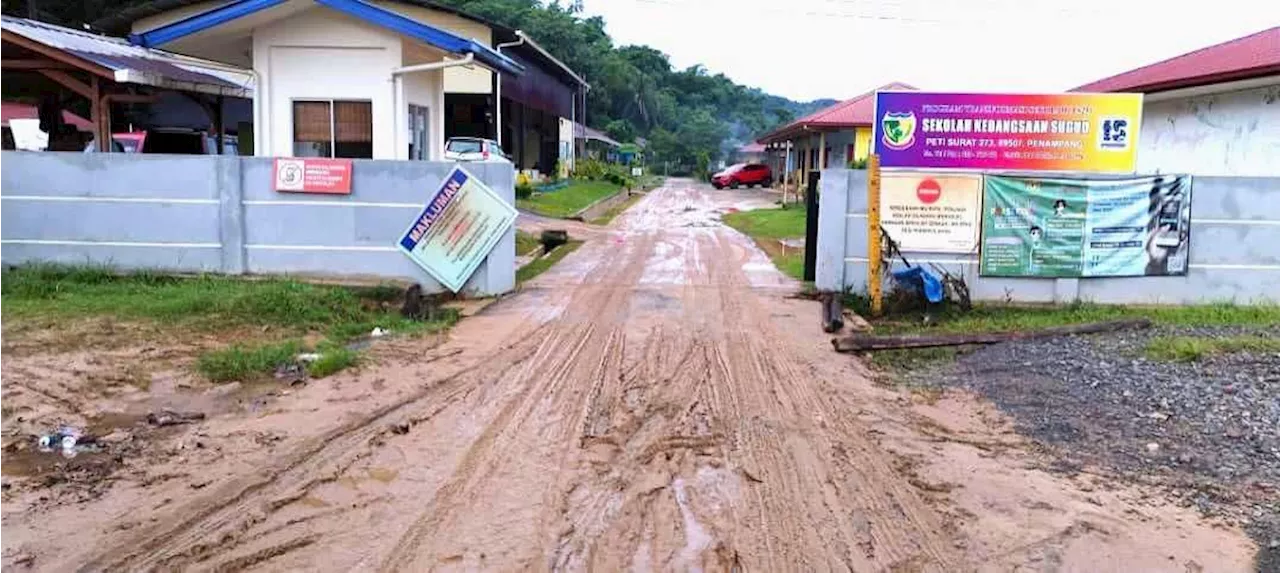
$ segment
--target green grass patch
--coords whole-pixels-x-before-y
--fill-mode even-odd
[[[206,352],[197,359],[196,369],[211,381],[220,383],[245,379],[275,370],[279,366],[292,363],[303,346],[295,339],[279,343],[256,345],[245,345],[235,344],[227,348]]]
[[[612,207],[605,212],[602,216],[588,222],[597,225],[607,225],[620,214],[632,206],[645,196],[642,194],[637,193],[631,195],[627,200]]]
[[[665,182],[665,176],[647,174],[641,176],[638,181],[638,185],[639,189],[646,191],[661,187]]]
[[[723,216],[722,220],[729,226],[753,238],[760,239],[776,239],[801,238],[805,237],[805,227],[806,215],[804,209],[796,207],[773,209],[762,209],[729,213]]]
[[[969,312],[945,312],[929,325],[921,324],[919,313],[905,316],[891,316],[873,321],[878,330],[886,332],[934,332],[953,333],[1028,330],[1057,326],[1124,319],[1148,318],[1158,325],[1181,326],[1260,326],[1280,324],[1280,305],[1239,305],[1224,303],[1178,306],[1130,306],[1075,303],[1064,305],[1027,306],[991,304],[978,304]],[[846,297],[846,305],[858,312],[864,312],[860,297]]]
[[[322,345],[333,348],[367,335],[377,326],[395,333],[412,334],[445,330],[459,319],[455,309],[438,309],[424,320],[405,319],[398,312],[403,289],[394,286],[356,287],[313,284],[278,278],[251,279],[209,275],[184,277],[147,272],[117,273],[108,268],[37,265],[5,269],[0,280],[0,304],[7,327],[37,324],[51,328],[85,318],[108,316],[124,320],[155,323],[166,328],[210,332],[239,331],[248,327],[268,333],[267,340],[244,342],[200,355],[196,369],[215,383],[268,373],[306,349],[297,341],[305,335],[322,334]],[[350,366],[355,360],[339,351],[321,369]]]
[[[721,217],[725,224],[751,237],[781,272],[797,280],[803,280],[803,269],[804,261],[803,250],[798,248],[784,248],[778,240],[785,239],[799,239],[805,236],[805,210],[799,207],[764,209],[729,213]]]
[[[525,265],[517,270],[516,277],[517,283],[522,283],[532,279],[553,266],[562,259],[582,245],[584,241],[576,240],[571,240],[566,243],[558,247],[546,255]]]
[[[589,206],[596,201],[620,191],[622,186],[605,181],[581,181],[575,180],[559,190],[536,194],[528,199],[517,200],[517,207],[545,216],[560,218],[566,218]]]
[[[323,378],[357,364],[360,357],[357,351],[341,346],[326,349],[321,352],[320,358],[307,365],[307,373],[315,378]]]
[[[1243,352],[1260,353],[1280,352],[1280,338],[1258,335],[1240,335],[1221,337],[1180,336],[1162,336],[1154,338],[1146,344],[1145,353],[1150,359],[1185,362],[1193,362],[1214,355]]]
[[[538,236],[517,229],[516,234],[516,255],[525,255],[531,253],[542,246]]]
[[[871,320],[878,334],[974,333],[1033,330],[1051,327],[1116,320],[1145,318],[1160,326],[1181,327],[1204,326],[1268,326],[1280,323],[1280,305],[1238,305],[1229,303],[1177,306],[1130,306],[1076,303],[1064,305],[1023,306],[1019,305],[978,304],[969,312],[943,312],[927,325],[923,323],[919,312]],[[1194,361],[1210,355],[1234,352],[1280,352],[1280,338],[1255,335],[1232,337],[1199,337],[1169,336],[1153,338],[1145,349],[1145,354],[1152,359],[1184,361]],[[871,363],[884,371],[899,375],[952,359],[965,350],[949,348],[879,351],[871,354]],[[845,306],[865,317],[870,306],[863,295],[845,295]]]

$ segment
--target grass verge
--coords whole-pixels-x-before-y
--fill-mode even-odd
[[[520,230],[516,230],[516,255],[526,255],[540,248],[541,244],[538,236]]]
[[[602,216],[588,222],[595,225],[607,225],[620,214],[628,209],[645,196],[639,193],[633,193],[627,200],[612,207],[605,212]]]
[[[235,344],[226,348],[207,352],[199,356],[196,365],[197,370],[211,381],[218,383],[245,379],[257,374],[274,371],[280,365],[292,363],[297,355],[302,349],[302,344],[294,339],[286,342],[255,345]]]
[[[270,372],[282,363],[294,360],[298,352],[309,350],[298,341],[309,335],[323,351],[321,370],[346,367],[355,363],[354,356],[344,356],[341,345],[370,333],[376,326],[397,333],[415,334],[446,329],[458,320],[456,311],[439,311],[424,321],[406,319],[397,312],[403,290],[396,286],[358,287],[313,284],[278,278],[250,279],[208,275],[185,277],[146,272],[120,274],[103,267],[74,267],[35,265],[5,269],[0,280],[0,309],[4,313],[6,334],[29,328],[57,328],[85,318],[104,317],[161,325],[169,337],[182,330],[210,333],[228,332],[241,336],[248,330],[264,333],[258,339],[203,353],[197,360],[196,369],[215,382],[238,380]]]
[[[517,284],[523,283],[534,278],[554,265],[570,253],[582,245],[584,241],[576,240],[571,240],[566,243],[556,248],[546,255],[525,265],[517,270],[516,277]]]
[[[969,313],[943,312],[928,325],[923,324],[918,313],[885,317],[871,321],[877,333],[893,334],[942,333],[977,333],[1028,330],[1085,323],[1124,319],[1147,318],[1157,325],[1172,327],[1223,326],[1265,326],[1280,324],[1280,305],[1237,305],[1229,303],[1177,306],[1128,306],[1075,303],[1066,305],[1021,306],[993,304],[977,304]],[[1256,335],[1220,337],[1162,336],[1151,339],[1145,349],[1146,357],[1159,360],[1194,361],[1212,355],[1234,352],[1280,352],[1280,338]],[[948,347],[940,348],[890,350],[871,353],[870,362],[877,369],[888,374],[896,385],[910,385],[911,372],[946,362],[970,351],[975,347]],[[864,297],[848,295],[844,305],[866,316],[866,302]]]
[[[1145,350],[1146,356],[1151,359],[1184,362],[1193,362],[1214,355],[1243,352],[1261,353],[1280,352],[1280,338],[1257,335],[1239,335],[1220,337],[1183,336],[1160,336],[1148,341]]]
[[[517,207],[544,216],[560,218],[566,218],[574,214],[598,200],[613,194],[621,190],[621,186],[605,181],[574,181],[559,190],[536,194],[530,198],[517,200]]]
[[[924,325],[918,320],[920,315],[892,316],[872,321],[878,331],[895,333],[930,332],[948,333],[991,332],[1014,330],[1030,330],[1048,327],[1123,319],[1148,318],[1158,325],[1177,326],[1263,326],[1280,323],[1280,305],[1237,305],[1228,303],[1176,306],[1130,306],[1075,303],[1066,305],[1040,306],[978,304],[968,313],[944,312],[930,325]],[[860,297],[846,297],[846,306],[861,313],[865,310]]]
[[[778,240],[783,239],[799,239],[805,236],[805,213],[803,209],[795,206],[788,208],[740,211],[724,215],[722,219],[727,225],[749,236],[766,253],[781,272],[797,280],[803,280],[803,249],[784,247]]]

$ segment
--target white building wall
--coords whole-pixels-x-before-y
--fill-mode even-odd
[[[448,69],[404,74],[402,79],[404,90],[404,112],[407,112],[407,105],[427,107],[429,111],[429,159],[438,161],[443,157],[444,133],[444,106],[442,86],[444,73]],[[397,158],[408,159],[408,146],[407,142],[408,122],[406,118],[398,132],[404,134],[404,139],[399,140],[398,145]]]
[[[419,22],[448,31],[463,38],[476,40],[489,47],[493,47],[492,30],[484,24],[446,12],[439,11],[395,1],[377,0],[374,4]],[[477,66],[448,68],[443,71],[444,91],[450,93],[488,94],[492,92],[492,72],[478,65]]]
[[[1161,94],[1149,94],[1144,105],[1137,160],[1139,172],[1189,173],[1197,175],[1244,176],[1280,176],[1280,76],[1270,85],[1241,90],[1162,99]]]
[[[403,154],[397,148],[398,117],[391,71],[401,65],[401,41],[398,35],[324,8],[315,8],[256,30],[254,34],[254,66],[264,79],[264,84],[265,122],[269,127],[263,142],[266,147],[256,155],[292,156],[292,102],[296,100],[327,99],[368,101],[372,103],[373,159],[394,159]]]

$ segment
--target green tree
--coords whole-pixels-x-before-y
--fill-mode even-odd
[[[634,141],[635,137],[635,128],[628,120],[622,119],[618,119],[609,122],[605,127],[605,131],[609,136],[622,143],[630,143]]]

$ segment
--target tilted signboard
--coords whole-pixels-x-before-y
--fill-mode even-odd
[[[515,208],[505,201],[491,189],[459,165],[451,171],[442,184],[431,196],[422,212],[414,220],[397,243],[401,251],[453,292],[458,292],[514,222],[517,215]]]

